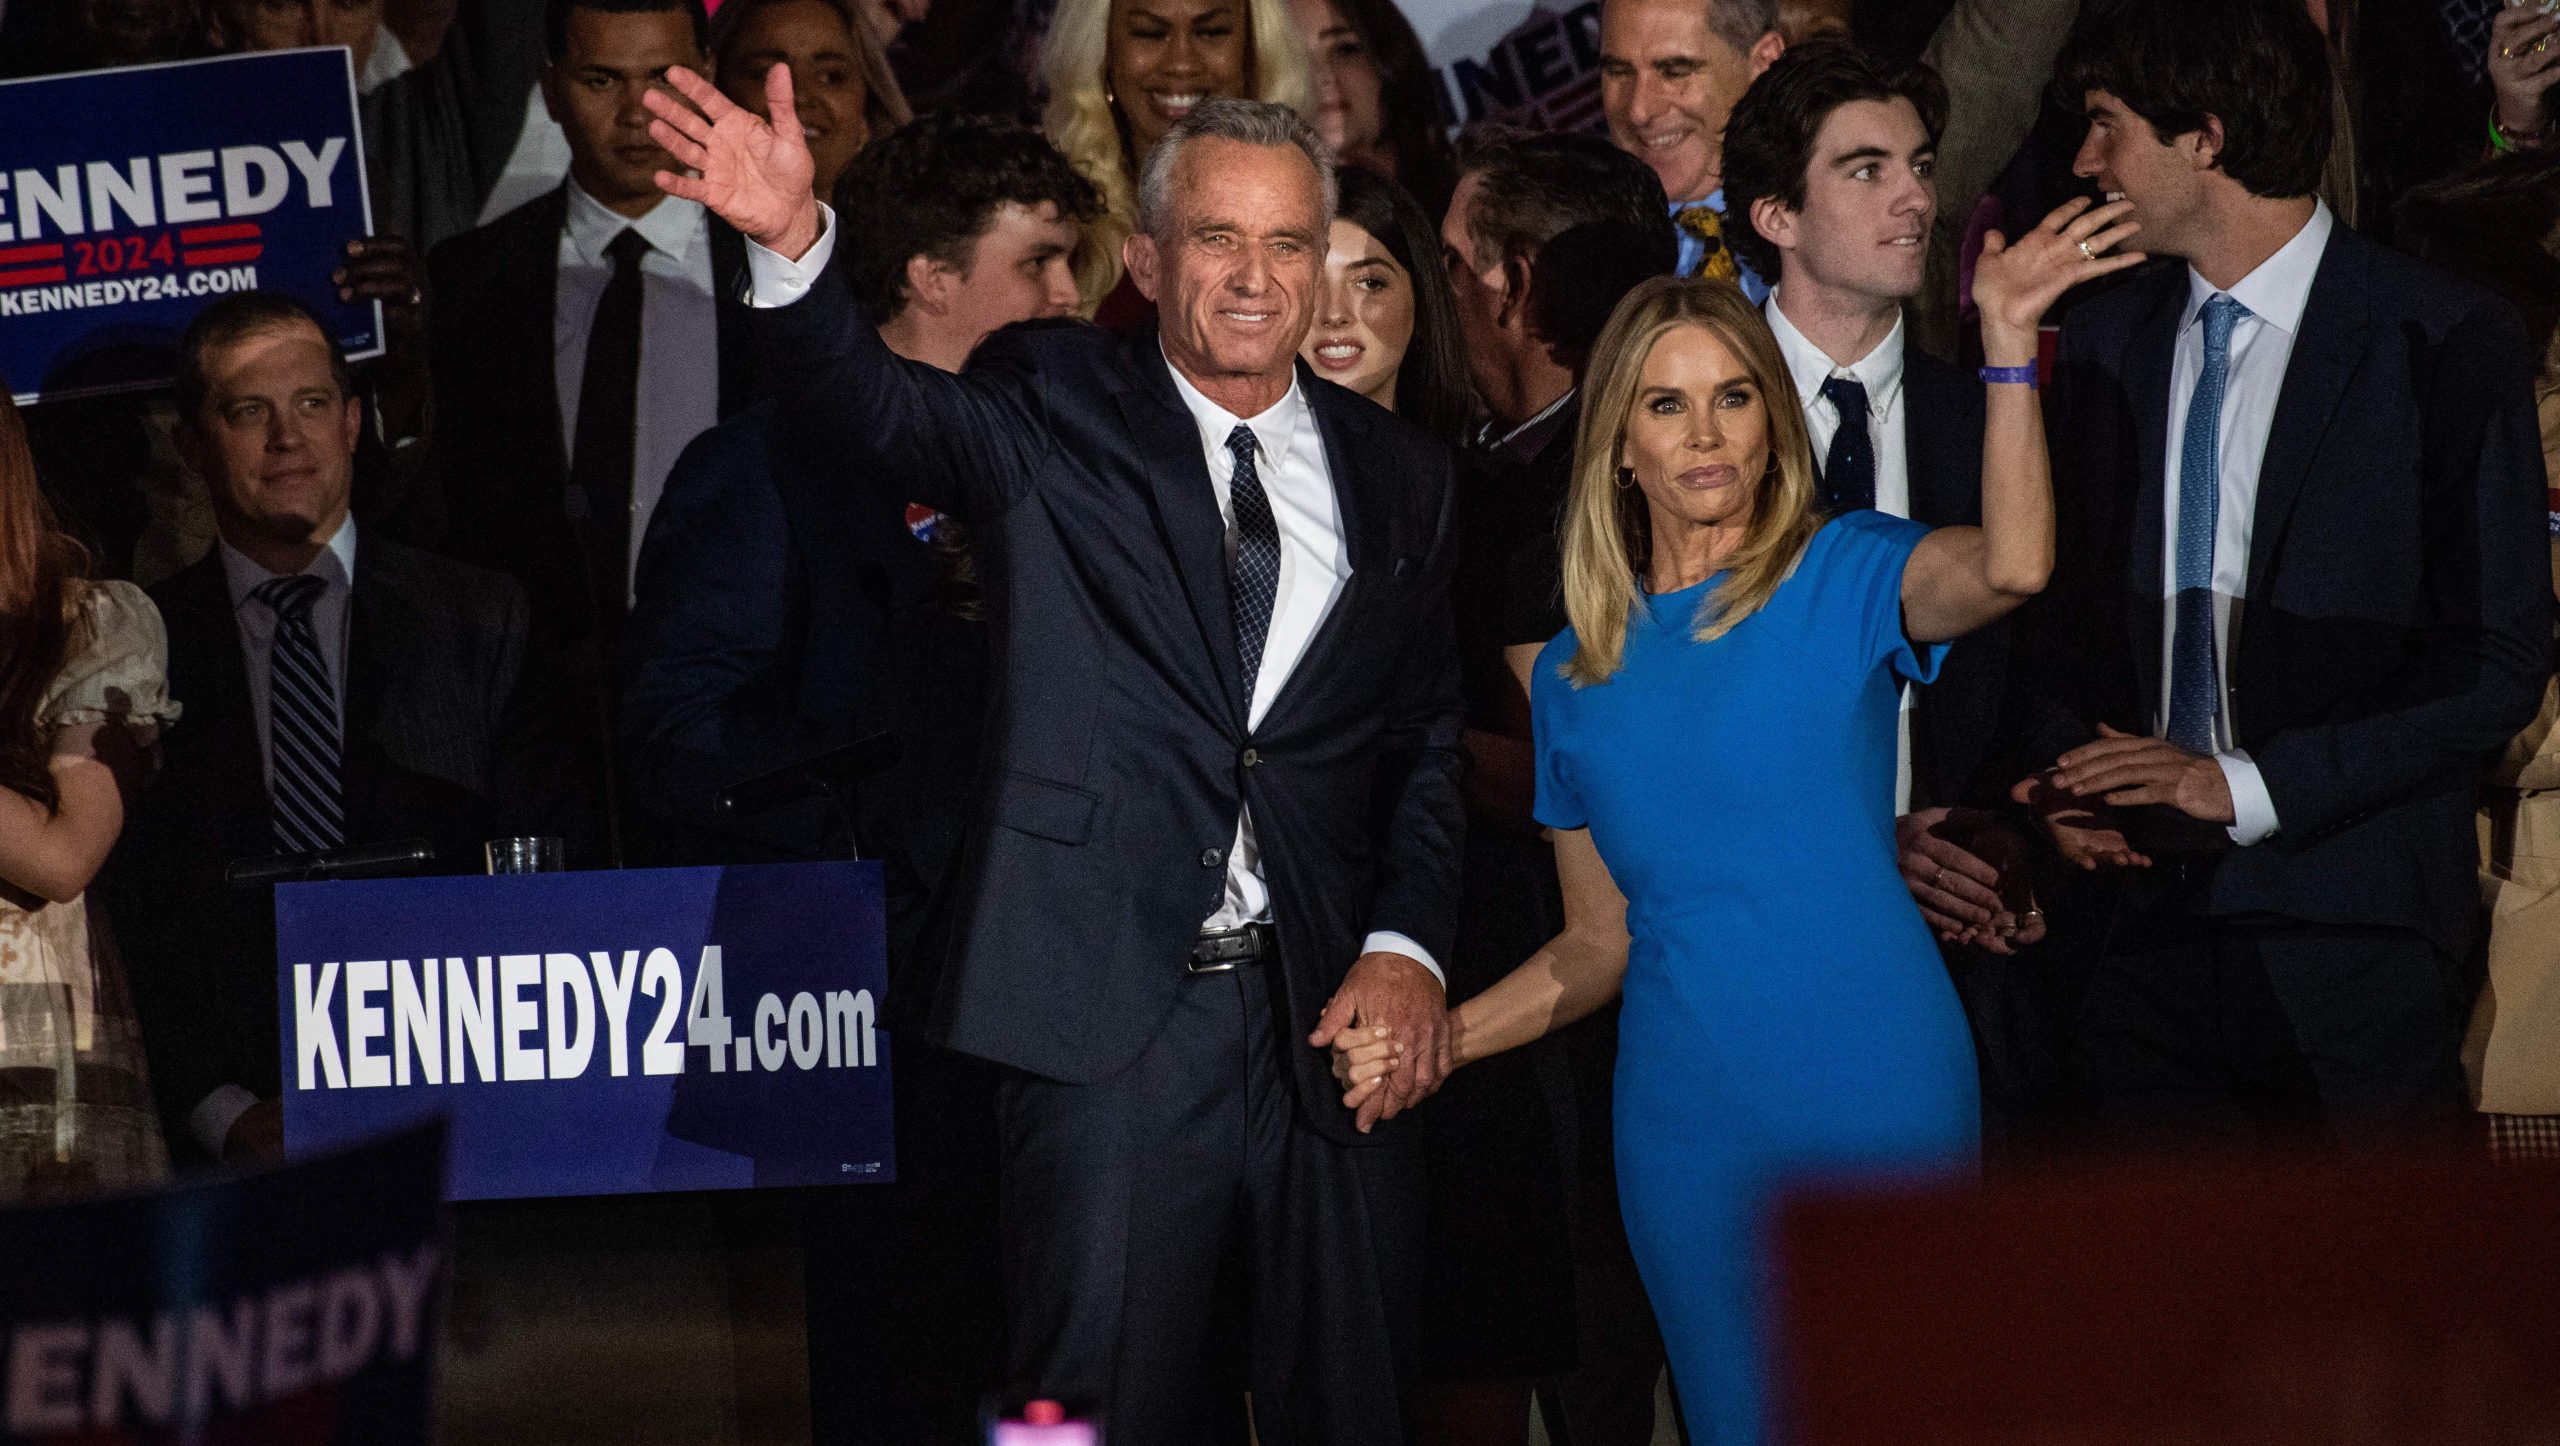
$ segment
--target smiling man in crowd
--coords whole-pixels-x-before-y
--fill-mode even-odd
[[[1739,98],[1785,49],[1776,0],[1606,0],[1601,13],[1600,40],[1603,105],[1612,141],[1648,164],[1660,179],[1680,236],[1680,275],[1710,274],[1734,280],[1757,302],[1768,289],[1726,242],[1727,212],[1723,188],[1723,143],[1728,117]]]

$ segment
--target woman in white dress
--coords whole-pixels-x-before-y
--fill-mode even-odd
[[[0,385],[0,1201],[135,1187],[165,1177],[168,1160],[153,1105],[132,1005],[103,916],[91,912],[85,895],[123,826],[122,790],[178,707],[166,697],[166,638],[156,609],[132,583],[88,581],[82,549],[55,529],[35,478],[17,411]]]

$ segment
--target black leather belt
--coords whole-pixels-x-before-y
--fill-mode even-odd
[[[1195,940],[1187,965],[1187,973],[1198,974],[1225,972],[1262,962],[1276,952],[1276,935],[1270,923],[1256,922],[1227,930],[1204,933]]]

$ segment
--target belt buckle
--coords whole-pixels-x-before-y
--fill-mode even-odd
[[[1207,963],[1202,963],[1195,959],[1186,960],[1186,972],[1191,975],[1208,975],[1239,970],[1248,960],[1235,960]]]

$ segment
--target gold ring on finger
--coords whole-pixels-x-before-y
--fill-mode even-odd
[[[2541,41],[2537,41],[2532,48],[2533,53],[2538,54],[2545,53],[2548,47],[2548,39]]]
[[[2514,56],[2514,50],[2512,46],[2502,46],[2500,50],[2500,54],[2502,58],[2512,59]]]
[[[2094,262],[2097,258],[2096,254],[2085,239],[2075,243],[2080,253],[2086,260]]]

